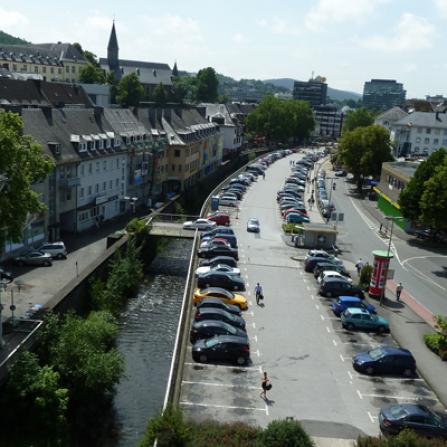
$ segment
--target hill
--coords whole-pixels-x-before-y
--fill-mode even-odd
[[[345,100],[349,100],[351,99],[356,101],[361,98],[361,94],[354,92],[336,89],[332,88],[328,86],[328,95],[331,99],[340,101]],[[278,79],[270,79],[263,81],[268,84],[272,84],[278,87],[285,88],[289,90],[289,91],[293,91],[293,85],[295,80],[291,78],[280,78]]]
[[[10,45],[21,44],[28,44],[31,43],[25,40],[11,35],[2,31],[0,31],[0,44]]]

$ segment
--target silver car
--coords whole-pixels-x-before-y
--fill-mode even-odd
[[[64,242],[60,241],[57,242],[47,243],[38,248],[37,250],[51,255],[54,260],[54,258],[59,259],[66,259],[67,257],[67,251]]]
[[[17,265],[21,266],[25,265],[50,266],[52,265],[52,257],[50,254],[39,251],[30,251],[22,255],[17,257],[13,260]]]

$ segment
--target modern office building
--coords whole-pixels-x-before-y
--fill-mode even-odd
[[[308,101],[312,107],[326,104],[327,96],[327,85],[324,78],[317,77],[306,82],[304,81],[294,81],[293,99]]]
[[[363,107],[374,110],[386,110],[392,108],[392,107],[401,105],[405,101],[406,93],[401,82],[400,84],[395,80],[373,79],[370,81],[365,82],[363,94]]]
[[[343,121],[343,114],[341,110],[336,107],[338,106],[331,104],[326,105],[320,105],[314,107],[315,128],[313,133],[315,137],[320,137],[324,139],[336,140],[340,137]]]

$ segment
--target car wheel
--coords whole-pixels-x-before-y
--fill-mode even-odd
[[[383,334],[386,330],[387,329],[383,326],[379,326],[378,328],[378,332],[381,334]]]
[[[407,368],[403,370],[403,375],[406,377],[411,377],[415,376],[415,371],[409,368]]]
[[[207,356],[205,354],[201,354],[199,357],[199,361],[203,363],[206,363],[207,361]]]
[[[238,365],[244,365],[246,363],[246,359],[244,357],[240,356],[238,356],[236,361]]]
[[[370,366],[371,367],[367,367],[365,371],[367,373],[365,374],[372,375],[374,372],[374,368]]]
[[[346,325],[346,329],[350,331],[354,330],[355,328],[355,326],[351,323],[350,323]]]
[[[47,266],[47,267],[52,265],[53,264],[49,261],[46,261],[44,265]]]
[[[57,255],[56,258],[59,259],[63,259],[67,257],[65,256],[61,253]]]

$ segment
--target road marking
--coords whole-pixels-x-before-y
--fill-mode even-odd
[[[425,274],[411,264],[408,264],[408,268],[409,267],[418,275],[430,283],[445,291],[447,290],[447,289],[440,285]],[[403,261],[401,265],[404,266],[402,267],[407,266],[407,262],[410,261],[417,259],[434,258],[440,257],[444,258],[447,257],[447,256],[420,256],[418,257],[412,257],[407,259]]]
[[[332,339],[333,344],[336,348],[337,344],[337,343],[335,339]]]
[[[238,370],[242,372],[252,372],[250,371],[256,372],[258,371],[258,367],[251,366],[243,367],[235,365],[234,366],[226,365],[209,364],[196,362],[185,362],[184,364],[188,366],[203,367],[203,368],[214,369],[234,369]]]
[[[258,340],[257,335],[254,335],[253,338],[257,344]]]
[[[363,399],[363,397],[360,391],[358,389],[356,390],[357,394],[362,401]]]
[[[252,325],[255,330],[256,326],[255,322],[252,323],[252,324]]]
[[[331,332],[329,327],[327,326],[326,325],[326,329],[329,334]]]
[[[301,274],[299,275],[304,275],[304,272],[302,271],[298,272]]]
[[[379,394],[363,394],[363,397],[375,398],[392,399],[406,401],[410,400],[411,401],[435,400],[438,400],[436,399],[425,397],[404,396],[385,395]]]
[[[369,411],[367,412],[370,419],[371,423],[375,423],[375,419],[377,419],[377,416],[373,416]]]
[[[249,288],[250,288],[250,285],[247,281],[246,287]]]
[[[191,381],[182,381],[182,384],[193,385],[197,385],[215,387],[236,388],[258,389],[260,388],[257,386],[252,386],[241,384],[240,385],[236,384],[228,384],[211,382]]]
[[[258,357],[260,357],[260,353],[259,349],[255,351]]]
[[[320,306],[317,304],[315,304],[316,311],[317,310],[319,310]]]
[[[181,405],[190,406],[199,406],[209,408],[217,408],[238,410],[257,411],[262,411],[266,412],[265,408],[248,407],[236,406],[231,406],[223,405],[211,404],[197,403],[186,401],[181,401],[180,403]]]
[[[253,304],[253,303],[250,299],[249,301],[249,305],[252,306]]]
[[[311,289],[308,285],[307,287],[306,285],[307,291],[311,291]]]
[[[343,356],[341,355],[343,354],[339,354],[340,357],[342,362],[344,362],[345,361]]]
[[[265,407],[266,415],[269,416],[269,411],[267,403],[266,402]]]
[[[308,281],[308,280],[304,278],[303,281],[305,283],[309,282]]]
[[[353,381],[353,376],[351,372],[352,371],[347,371],[348,375],[351,381],[352,379]]]
[[[248,313],[253,317],[254,317],[254,313],[255,312],[251,311]]]
[[[315,298],[314,295],[310,295],[312,300],[316,299]]]
[[[359,374],[355,374],[356,378],[367,381],[376,382],[408,382],[410,381],[425,382],[424,379],[420,378],[406,378],[392,377],[374,376],[370,376]]]
[[[244,269],[246,273],[248,271],[249,270],[245,267]]]

